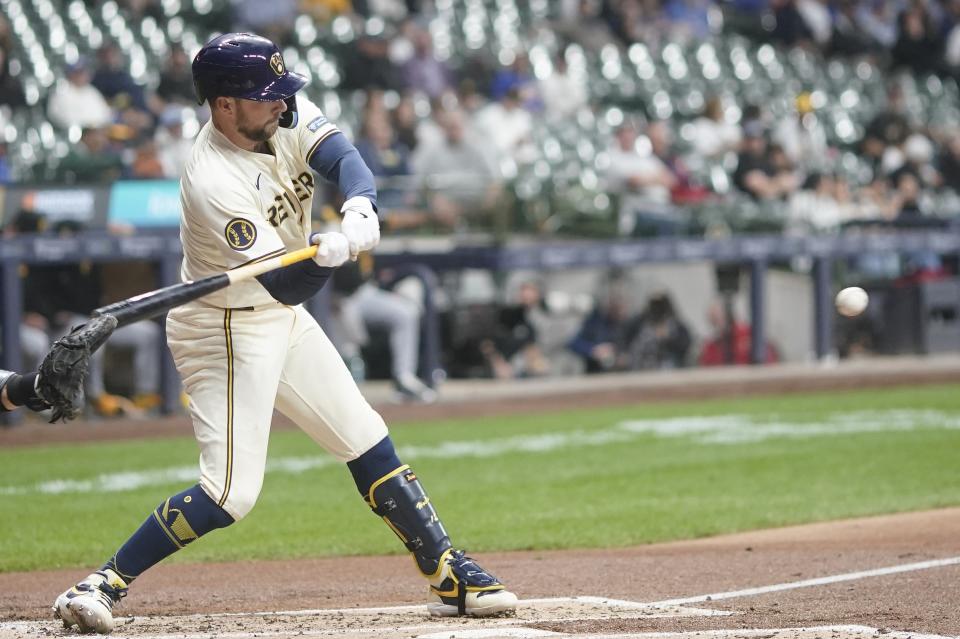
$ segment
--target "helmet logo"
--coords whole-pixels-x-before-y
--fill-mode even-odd
[[[281,54],[278,52],[274,52],[270,59],[269,64],[274,73],[278,76],[282,76],[285,70],[284,63]]]

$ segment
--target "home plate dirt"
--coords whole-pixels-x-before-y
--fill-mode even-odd
[[[404,639],[423,636],[442,637],[553,636],[558,633],[534,629],[529,626],[546,623],[601,621],[688,616],[716,616],[729,614],[722,611],[671,605],[652,605],[588,596],[567,598],[522,599],[515,615],[483,619],[455,619],[430,617],[425,606],[401,606],[373,608],[326,609],[253,613],[169,616],[120,617],[111,638],[127,637],[141,639],[212,637],[315,637]],[[48,622],[14,622],[0,625],[0,637],[23,639],[27,637],[67,635],[75,634]]]
[[[330,637],[341,639],[366,639],[373,637],[388,639],[474,639],[504,637],[544,637],[678,639],[694,634],[698,639],[743,637],[747,639],[866,639],[884,634],[886,639],[920,639],[914,636],[861,626],[827,626],[811,628],[720,630],[685,633],[631,633],[625,634],[571,633],[546,630],[539,626],[569,623],[575,625],[584,622],[655,618],[729,615],[726,611],[667,605],[654,605],[594,597],[523,599],[514,616],[486,619],[439,619],[428,616],[423,606],[406,606],[375,608],[287,611],[281,612],[118,618],[112,638],[117,639],[205,639],[214,637],[228,639]],[[77,635],[48,622],[0,622],[0,637],[15,639]]]
[[[922,639],[918,635],[853,625],[804,628],[719,630],[684,633],[621,633],[613,634],[556,632],[536,627],[541,625],[627,619],[729,615],[725,611],[677,606],[653,605],[594,597],[523,599],[514,616],[483,619],[439,619],[428,616],[423,606],[406,606],[375,608],[287,611],[281,612],[118,618],[113,639],[206,639],[214,637],[228,639],[330,637],[341,639],[366,639],[373,637],[388,639],[478,639],[502,637],[575,637],[579,639],[685,639],[729,639],[740,637],[747,639],[871,639],[882,636],[886,639]],[[0,622],[0,637],[15,639],[34,637],[76,636],[76,633],[45,622]],[[934,635],[922,635],[923,639],[942,639]]]

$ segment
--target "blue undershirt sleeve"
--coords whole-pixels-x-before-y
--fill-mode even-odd
[[[338,132],[331,135],[321,143],[313,154],[308,160],[311,167],[328,181],[337,185],[346,199],[356,196],[363,196],[370,199],[376,210],[376,199],[377,195],[374,176],[352,143],[342,133]]]
[[[312,259],[299,262],[261,275],[256,278],[267,290],[274,299],[286,305],[297,305],[307,300],[320,290],[329,278],[333,270],[332,268],[319,266]]]

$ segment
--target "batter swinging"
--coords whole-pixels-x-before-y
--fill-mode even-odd
[[[189,400],[189,408],[200,449],[200,483],[163,501],[121,548],[98,570],[57,598],[53,610],[67,627],[75,625],[83,632],[109,633],[113,628],[112,607],[126,594],[129,584],[146,569],[208,532],[234,523],[251,511],[262,486],[272,412],[275,406],[335,457],[346,463],[362,496],[410,550],[434,597],[428,611],[438,616],[503,614],[515,610],[517,597],[454,546],[415,474],[398,459],[383,420],[364,399],[334,347],[309,313],[300,304],[320,289],[334,268],[380,242],[373,177],[355,149],[311,101],[295,95],[308,81],[286,69],[279,49],[269,40],[250,34],[226,34],[207,43],[195,57],[192,68],[198,99],[209,103],[212,117],[199,134],[181,180],[183,279],[196,279],[314,243],[320,244],[317,257],[228,288],[168,313],[167,339]],[[339,186],[346,198],[340,232],[310,235],[310,210],[315,189],[314,172]]]

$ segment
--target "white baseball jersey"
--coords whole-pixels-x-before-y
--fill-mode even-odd
[[[198,279],[306,246],[311,227],[311,211],[316,175],[307,162],[322,141],[339,130],[323,116],[320,109],[306,98],[297,95],[298,123],[294,129],[279,128],[268,142],[274,153],[270,155],[243,150],[234,144],[208,121],[199,133],[181,180],[182,217],[180,234],[184,252],[181,274],[183,281]],[[258,281],[251,280],[211,294],[203,299],[204,303],[223,308],[247,307],[273,303],[273,299]]]
[[[388,435],[383,419],[365,400],[341,358],[313,317],[301,306],[279,304],[256,280],[235,285],[169,311],[166,326],[168,343],[187,395],[196,438],[200,446],[200,485],[213,500],[236,519],[244,517],[253,506],[262,487],[270,428],[274,407],[287,416],[337,459],[346,462],[358,457]],[[310,101],[298,96],[299,124],[293,129],[279,128],[269,141],[273,156],[239,149],[210,123],[201,130],[181,181],[183,262],[182,278],[193,280],[307,245],[316,175],[307,161],[322,141],[337,130]]]

